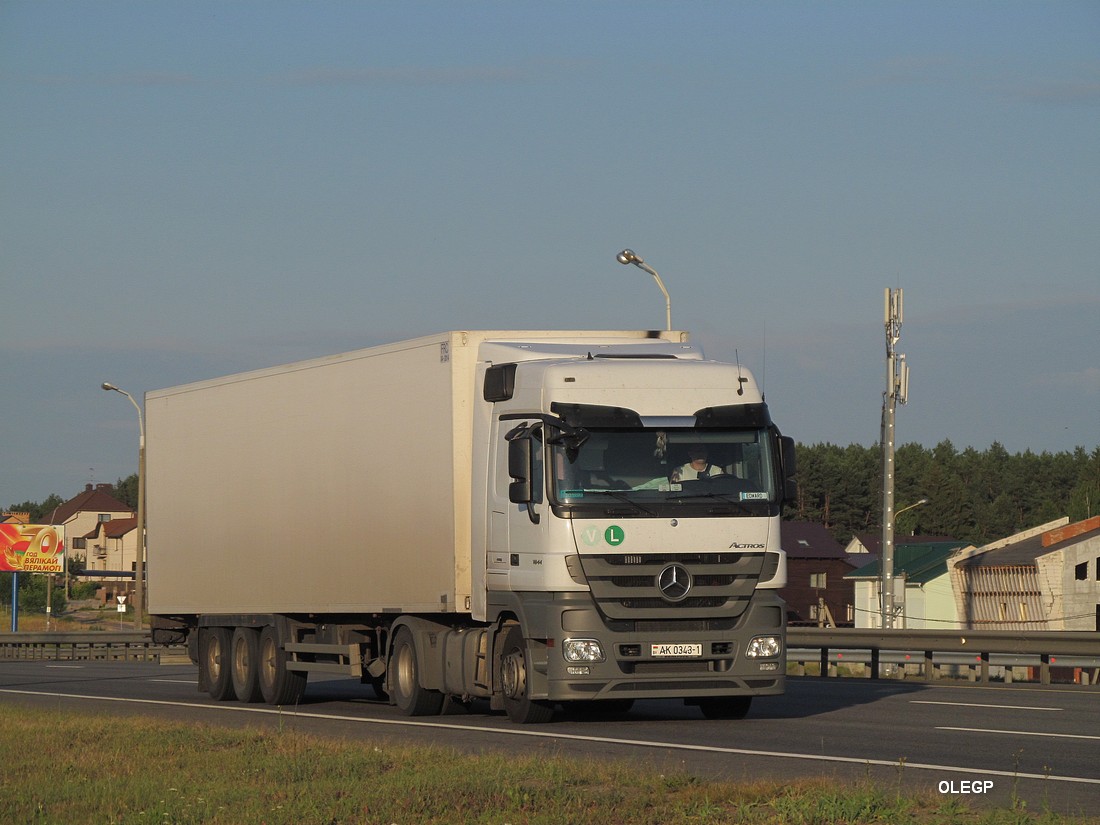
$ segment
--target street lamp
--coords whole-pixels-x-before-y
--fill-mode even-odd
[[[671,303],[669,294],[657,272],[646,263],[630,249],[623,249],[617,256],[617,261],[624,265],[633,264],[644,270],[652,275],[665,298],[666,304],[666,329],[671,331],[672,327],[671,322]]]
[[[922,498],[915,503],[899,510],[895,512],[894,516],[895,526],[899,515],[907,511],[911,510],[923,505],[927,504],[930,500],[926,498]]]
[[[893,543],[894,527],[898,517],[903,513],[929,503],[929,499],[923,498],[915,503],[898,510],[891,515],[887,511],[887,523],[885,527],[890,540],[888,546],[884,543],[880,585],[881,593],[882,625],[884,629],[893,627],[894,595],[894,584]]]
[[[138,502],[137,524],[138,540],[135,574],[134,604],[135,610],[135,626],[141,629],[144,610],[144,560],[146,547],[145,533],[145,433],[143,412],[136,400],[126,391],[108,382],[103,382],[101,388],[105,391],[117,392],[127,397],[137,411],[139,424]]]

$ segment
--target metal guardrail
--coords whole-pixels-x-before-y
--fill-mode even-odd
[[[186,649],[180,645],[172,647],[153,644],[149,633],[138,631],[95,631],[91,632],[62,632],[0,633],[0,660],[22,659],[27,660],[98,660],[159,661],[169,658],[175,660],[181,655],[186,656]]]
[[[817,662],[821,676],[826,677],[841,663],[867,664],[868,678],[885,678],[884,668],[900,665],[919,669],[919,676],[928,682],[936,679],[944,667],[965,668],[971,681],[991,682],[991,668],[1004,668],[1003,681],[1012,683],[1014,668],[1037,668],[1040,684],[1051,684],[1053,667],[1073,668],[1075,677],[1085,684],[1096,682],[1100,676],[1100,632],[1075,631],[912,630],[788,628],[788,662],[803,670],[808,663]]]
[[[942,630],[902,630],[788,628],[788,662],[804,673],[806,664],[817,664],[823,677],[836,673],[838,664],[864,664],[869,678],[885,678],[885,670],[903,664],[903,672],[916,669],[919,677],[931,682],[947,667],[966,669],[971,680],[990,683],[992,669],[1004,668],[1003,681],[1013,682],[1013,669],[1037,667],[1040,684],[1051,684],[1052,668],[1067,667],[1076,670],[1085,684],[1100,682],[1100,632]],[[0,633],[0,659],[186,661],[186,647],[154,645],[147,631]]]

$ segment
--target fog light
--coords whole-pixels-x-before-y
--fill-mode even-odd
[[[571,662],[604,662],[605,658],[600,643],[593,639],[566,639],[563,643],[562,649],[565,660]]]
[[[567,674],[573,676],[586,676],[591,674],[591,669],[587,666],[567,666]]]
[[[753,638],[749,643],[745,652],[745,656],[750,659],[763,658],[774,658],[779,656],[782,647],[780,638],[776,636],[759,636]]]
[[[774,661],[769,662],[761,662],[759,665],[759,670],[762,672],[768,672],[777,671],[779,667],[779,663]]]

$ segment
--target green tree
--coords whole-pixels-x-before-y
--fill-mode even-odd
[[[18,596],[20,614],[44,613],[47,602],[50,575],[44,574],[36,574],[20,573],[18,579],[19,591]],[[12,587],[11,583],[12,573],[0,573],[0,603],[10,608]],[[49,597],[53,613],[60,613],[65,609],[66,603],[64,588],[54,585]]]
[[[904,533],[915,532],[948,535],[980,545],[1067,515],[1075,522],[1100,513],[1100,447],[1089,452],[1079,447],[1074,452],[1010,454],[998,441],[982,452],[969,447],[960,453],[948,439],[929,449],[915,443],[898,446],[895,455],[895,503],[899,509],[927,497],[931,504],[905,514],[899,529]],[[838,540],[846,543],[855,532],[872,532],[881,528],[881,449],[877,446],[818,444],[799,446],[798,504],[787,511],[787,517],[819,522],[827,526]]]
[[[65,502],[56,494],[52,494],[41,502],[26,501],[18,504],[13,504],[6,508],[4,512],[26,512],[30,514],[30,523],[40,523],[43,518]]]
[[[114,494],[116,498],[136,512],[138,500],[138,475],[135,473],[124,479],[117,480],[115,487]]]

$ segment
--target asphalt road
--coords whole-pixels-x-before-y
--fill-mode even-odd
[[[491,750],[531,751],[643,762],[662,770],[684,770],[701,776],[730,779],[826,777],[841,783],[869,780],[894,788],[960,795],[979,807],[1025,802],[1030,810],[1096,814],[1100,809],[1100,689],[1074,686],[979,686],[968,684],[912,684],[850,680],[789,679],[786,695],[757,699],[746,720],[706,721],[697,709],[672,701],[640,701],[629,714],[608,718],[580,718],[562,713],[548,725],[516,726],[484,704],[451,707],[443,716],[408,719],[353,680],[311,680],[303,703],[295,709],[214,702],[196,690],[197,672],[193,666],[111,662],[0,661],[0,701],[75,711],[145,715],[229,725],[273,725],[351,739],[429,743],[468,752]]]

